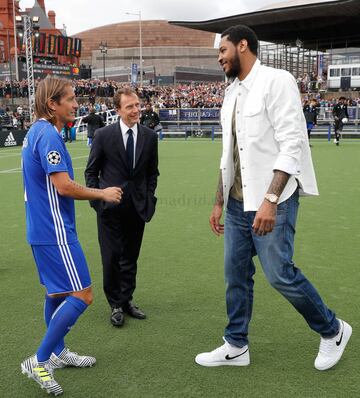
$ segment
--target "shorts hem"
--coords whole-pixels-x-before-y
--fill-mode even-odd
[[[76,290],[64,291],[48,292],[47,290],[47,295],[62,294],[68,294],[78,292],[80,292],[92,286],[92,284],[91,284],[86,287],[85,287],[80,290]],[[46,288],[46,287],[43,283],[42,285]]]

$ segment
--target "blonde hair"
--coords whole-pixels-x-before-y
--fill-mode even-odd
[[[54,124],[56,120],[56,116],[53,111],[49,108],[48,104],[48,100],[51,99],[59,103],[62,97],[64,96],[65,88],[72,85],[71,81],[63,78],[51,77],[47,77],[40,82],[37,87],[35,97],[35,115],[37,119],[43,118]]]

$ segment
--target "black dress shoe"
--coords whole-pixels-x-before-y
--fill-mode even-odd
[[[122,308],[121,307],[119,308],[113,308],[112,311],[110,320],[112,324],[113,325],[118,327],[123,326],[124,322],[124,313]]]
[[[139,319],[146,319],[146,314],[133,303],[134,302],[129,301],[126,305],[123,306],[124,311],[129,315],[134,318]]]

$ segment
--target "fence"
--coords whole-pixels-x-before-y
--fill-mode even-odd
[[[176,137],[182,137],[186,139],[190,137],[205,137],[214,139],[222,135],[219,119],[220,115],[220,108],[174,108],[170,109],[160,109],[159,113],[162,129],[159,134],[160,138],[167,137],[171,138]],[[318,108],[318,115],[317,119],[318,125],[313,131],[313,135],[327,135],[329,126],[333,126],[333,118],[331,106],[322,106]],[[360,137],[360,106],[348,107],[349,121],[343,132],[344,135],[351,134]],[[77,118],[75,124],[76,134],[78,139],[86,140],[87,135],[87,125],[82,122],[83,116]],[[105,112],[99,112],[104,118],[106,125],[116,122],[118,118],[117,112],[113,109]]]

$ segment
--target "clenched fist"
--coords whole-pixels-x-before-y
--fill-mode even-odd
[[[110,187],[103,189],[103,200],[107,202],[116,203],[116,204],[120,203],[122,195],[122,191],[120,187]]]

